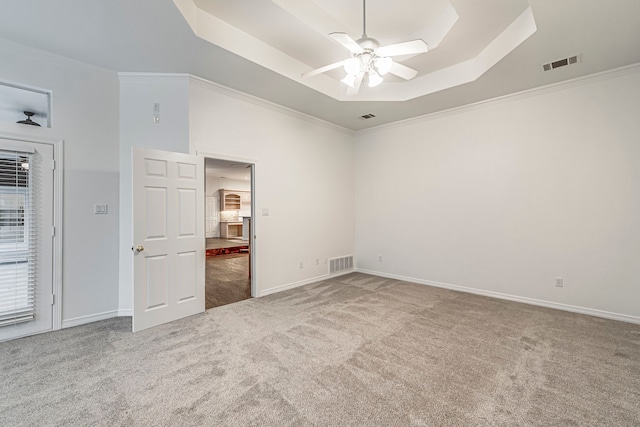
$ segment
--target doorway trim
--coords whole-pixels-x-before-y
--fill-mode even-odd
[[[26,133],[11,132],[0,130],[0,138],[16,141],[19,145],[22,142],[33,143],[48,144],[53,146],[53,220],[53,241],[52,290],[54,297],[52,315],[52,330],[58,330],[62,328],[62,295],[63,291],[62,282],[62,266],[63,254],[62,250],[63,230],[63,172],[64,168],[63,161],[64,157],[63,148],[64,144],[62,139],[52,138],[37,136]]]
[[[255,179],[255,172],[258,162],[254,159],[240,157],[201,151],[196,150],[196,155],[203,157],[205,163],[207,158],[250,164],[251,176],[251,232],[249,236],[249,242],[251,253],[250,261],[251,277],[251,297],[254,298],[258,297],[257,290],[257,283],[258,281],[256,271],[257,248],[255,242],[257,234],[256,231],[256,226]]]

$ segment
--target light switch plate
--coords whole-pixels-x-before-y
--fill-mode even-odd
[[[94,214],[107,214],[108,212],[108,204],[104,203],[106,204],[94,204]]]

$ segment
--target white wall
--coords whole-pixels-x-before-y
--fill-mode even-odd
[[[52,127],[48,129],[12,124],[0,124],[0,130],[64,140],[63,263],[63,312],[63,327],[114,315],[118,307],[118,176],[118,79],[115,73],[63,58],[0,39],[0,80],[52,90]],[[109,211],[108,215],[93,215],[93,203],[108,203]]]
[[[131,247],[135,245],[132,235],[132,207],[131,157],[132,147],[143,147],[185,153],[189,153],[189,127],[188,76],[175,74],[152,74],[120,73],[120,148],[119,152],[120,164],[120,232],[120,243],[119,303],[120,315],[131,315],[133,296],[132,280],[133,266]],[[153,122],[154,107],[156,103],[160,104],[159,122]]]
[[[463,109],[359,134],[356,140],[356,249],[358,269],[389,276],[414,279],[420,282],[467,287],[476,292],[542,300],[568,309],[585,308],[587,312],[640,322],[640,143],[640,71],[636,69]],[[565,278],[564,288],[555,288],[555,277]]]
[[[306,117],[230,91],[193,78],[190,87],[190,137],[191,149],[212,157],[255,163],[255,192],[253,196],[256,215],[253,222],[256,238],[257,284],[258,294],[265,294],[319,278],[329,271],[323,259],[354,254],[353,155],[353,136],[348,132]],[[262,216],[262,209],[269,209],[269,216]],[[299,261],[304,261],[304,269],[299,268]],[[315,265],[315,258],[320,258],[320,265]]]

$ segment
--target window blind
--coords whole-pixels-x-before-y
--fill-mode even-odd
[[[36,245],[34,195],[33,177],[35,172],[31,153],[15,151],[0,151],[0,327],[33,320],[35,316],[35,261]]]

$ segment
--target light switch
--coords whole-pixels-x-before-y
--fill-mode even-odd
[[[94,204],[94,214],[107,214],[108,212],[108,204]]]

